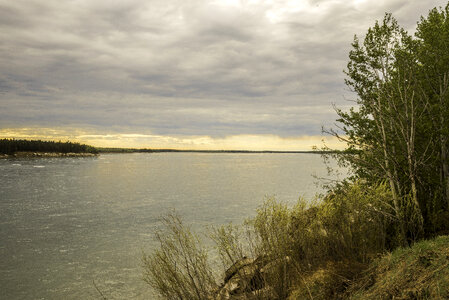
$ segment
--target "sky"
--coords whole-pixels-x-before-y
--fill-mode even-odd
[[[433,7],[445,6],[448,1],[432,0],[205,0],[0,0],[0,137],[33,138],[77,141],[97,146],[194,149],[303,150],[310,150],[313,145],[322,146],[322,127],[333,127],[336,117],[333,105],[345,109],[354,105],[355,96],[344,85],[344,71],[354,35],[362,36],[376,20],[381,20],[386,12],[391,12],[405,29],[413,32],[417,21]],[[325,142],[332,147],[343,147],[334,139],[327,137]]]

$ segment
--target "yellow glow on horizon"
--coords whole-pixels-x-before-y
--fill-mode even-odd
[[[345,144],[332,137],[314,136],[304,136],[282,137],[274,135],[234,135],[222,137],[200,136],[171,136],[150,134],[134,133],[108,133],[91,130],[87,130],[68,128],[10,128],[8,129],[0,129],[0,138],[32,139],[69,141],[83,143],[98,147],[139,148],[154,148],[204,150],[260,150],[277,151],[307,151],[312,150],[315,145],[320,149],[323,145],[323,140],[329,148],[337,149],[343,149]]]

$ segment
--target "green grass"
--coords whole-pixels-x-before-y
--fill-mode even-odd
[[[449,236],[441,236],[434,239],[419,242],[409,248],[400,248],[392,252],[373,262],[370,268],[365,274],[352,288],[353,291],[351,299],[449,299]]]

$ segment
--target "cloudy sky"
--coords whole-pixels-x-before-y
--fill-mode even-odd
[[[433,0],[215,0],[0,0],[0,137],[66,139],[90,143],[99,146],[192,148],[199,149],[309,150],[312,145],[320,145],[321,126],[331,126],[336,116],[331,104],[347,108],[354,97],[345,87],[343,73],[354,34],[362,36],[376,19],[382,19],[385,12],[392,12],[402,26],[412,32],[419,18],[435,6],[444,6],[448,1]]]

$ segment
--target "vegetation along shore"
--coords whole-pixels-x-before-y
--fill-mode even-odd
[[[98,150],[94,147],[87,145],[77,143],[34,140],[1,139],[0,140],[0,158],[21,158],[44,157],[86,157],[98,155]]]
[[[208,236],[215,242],[216,256],[220,258],[221,270],[209,259],[213,250],[201,245],[204,240],[189,229],[176,214],[167,215],[162,223],[166,226],[155,234],[161,248],[151,253],[143,255],[144,279],[163,299],[434,299],[449,299],[449,152],[449,4],[443,8],[435,8],[419,20],[414,36],[407,33],[389,13],[369,29],[363,39],[354,38],[346,70],[346,83],[357,95],[357,106],[347,111],[337,109],[339,127],[324,130],[347,144],[346,150],[339,152],[324,147],[324,156],[333,158],[351,171],[351,177],[330,187],[327,194],[312,202],[300,199],[293,208],[270,198],[258,209],[255,217],[248,220],[242,226],[226,225],[212,230]]]
[[[95,156],[101,153],[246,153],[250,154],[259,153],[281,153],[285,154],[304,153],[312,153],[317,154],[330,153],[326,150],[302,151],[275,151],[229,150],[202,150],[176,149],[126,148],[95,147],[88,145],[70,142],[62,142],[35,140],[7,139],[0,139],[0,158],[12,158],[35,157],[82,157]]]

